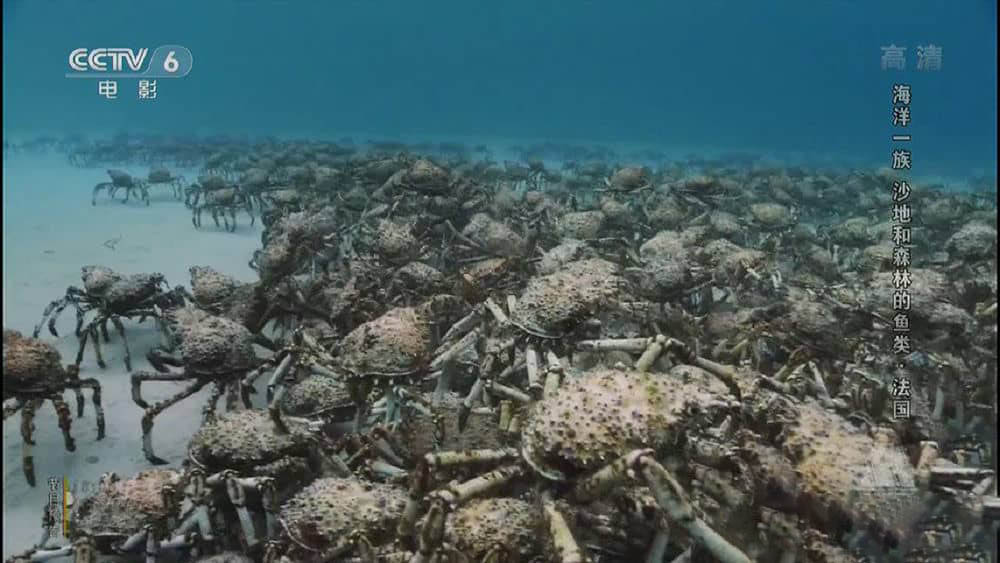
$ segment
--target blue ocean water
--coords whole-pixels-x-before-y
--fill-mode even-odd
[[[996,3],[987,0],[884,2],[833,1],[744,3],[719,0],[691,2],[627,1],[400,2],[219,1],[211,2],[21,1],[3,2],[3,113],[5,133],[42,131],[67,133],[144,132],[205,132],[330,135],[358,132],[380,138],[431,137],[584,140],[606,143],[639,143],[693,150],[748,150],[768,154],[792,152],[878,165],[888,163],[892,83],[912,85],[912,147],[916,172],[960,176],[993,172],[996,152]],[[123,80],[119,100],[100,98],[95,81],[66,79],[68,53],[76,47],[149,47],[183,44],[194,54],[194,69],[185,79],[162,80],[155,101],[137,99],[134,80]],[[882,70],[880,46],[905,46],[906,70]],[[917,46],[941,46],[941,70],[917,70]]]

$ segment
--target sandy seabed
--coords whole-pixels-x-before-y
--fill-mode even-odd
[[[104,169],[79,169],[68,164],[64,155],[57,155],[5,157],[3,169],[3,328],[18,330],[28,337],[50,301],[62,297],[69,285],[79,286],[82,265],[102,264],[122,273],[162,272],[171,286],[190,283],[188,268],[194,265],[210,265],[241,280],[254,281],[257,275],[247,266],[253,252],[260,245],[261,224],[251,227],[247,216],[237,216],[241,227],[233,234],[217,228],[207,216],[200,231],[191,226],[191,212],[171,197],[169,186],[151,188],[151,206],[130,202],[125,205],[100,194],[96,206],[91,206],[91,190],[96,183],[109,180]],[[96,423],[88,389],[84,391],[87,402],[84,416],[73,420],[72,432],[77,446],[75,453],[65,451],[52,404],[47,402],[35,416],[34,450],[37,487],[29,487],[21,470],[22,444],[19,413],[9,418],[3,426],[3,559],[26,549],[38,541],[42,530],[41,518],[49,496],[48,479],[68,478],[72,484],[95,483],[104,472],[113,471],[125,478],[151,466],[141,452],[140,408],[131,401],[129,374],[124,369],[122,343],[112,329],[111,342],[102,346],[108,368],[99,368],[89,344],[81,368],[81,377],[96,377],[102,385],[108,435],[101,441],[96,441]],[[206,389],[167,410],[157,418],[153,433],[156,452],[176,467],[185,457],[186,442],[199,425],[201,408],[211,389]],[[144,354],[161,340],[152,320],[141,324],[125,321],[135,370],[151,369]],[[59,339],[44,330],[41,337],[56,344],[65,364],[73,362],[79,345],[73,333],[75,315],[69,307],[58,320]],[[185,383],[153,382],[142,387],[147,399],[159,400],[179,391]],[[136,176],[145,176],[149,169],[135,167],[125,169]],[[103,243],[121,237],[113,249]],[[72,393],[64,394],[75,412]],[[192,181],[196,172],[180,170]]]

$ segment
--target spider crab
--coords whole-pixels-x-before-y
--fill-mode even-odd
[[[133,177],[126,172],[114,169],[110,169],[106,171],[111,178],[112,182],[102,182],[97,184],[92,191],[92,205],[96,206],[96,197],[103,189],[113,199],[118,190],[124,189],[126,193],[123,203],[128,203],[129,197],[136,193],[148,207],[149,199],[148,184],[144,181]]]
[[[344,337],[338,347],[340,351],[339,357],[335,357],[303,330],[296,330],[292,345],[279,352],[274,359],[279,363],[268,384],[268,398],[272,412],[276,411],[286,389],[285,378],[292,367],[309,366],[312,370],[343,378],[358,407],[354,430],[359,430],[367,408],[367,398],[372,393],[384,393],[389,388],[410,381],[418,380],[427,373],[434,341],[434,327],[448,326],[464,307],[462,300],[451,295],[437,295],[415,307],[397,307],[371,321],[361,324]]]
[[[254,551],[260,544],[259,523],[255,521],[254,513],[263,512],[266,537],[275,537],[279,530],[277,519],[278,506],[318,476],[329,474],[348,476],[350,472],[331,449],[323,422],[285,416],[275,423],[266,412],[258,410],[242,410],[215,417],[209,408],[205,408],[205,423],[190,440],[188,452],[189,473],[202,479],[206,485],[206,495],[191,501],[212,507],[211,512],[235,517],[239,524],[239,544],[243,551]]]
[[[213,391],[206,406],[206,417],[210,416],[222,395],[228,391],[227,403],[231,408],[235,403],[238,390],[245,407],[250,408],[250,384],[270,362],[258,360],[253,347],[254,337],[243,325],[229,319],[212,315],[187,304],[162,314],[163,328],[168,337],[168,345],[152,350],[146,356],[159,373],[140,371],[132,373],[131,380],[133,401],[145,411],[142,421],[143,451],[148,460],[156,465],[168,463],[153,453],[151,434],[155,417],[171,406],[192,395],[209,384],[213,384]],[[151,405],[141,397],[141,384],[150,381],[190,381],[189,386],[169,398]],[[179,372],[171,371],[168,366],[182,368]]]
[[[103,439],[105,434],[104,412],[101,403],[101,386],[95,378],[80,379],[77,365],[70,365],[64,368],[60,363],[60,355],[52,345],[34,338],[25,338],[17,331],[3,330],[3,395],[5,403],[3,411],[4,420],[21,409],[22,457],[23,471],[29,486],[35,486],[34,460],[31,448],[34,444],[32,437],[34,414],[45,400],[51,401],[59,417],[59,425],[63,435],[66,449],[71,452],[75,450],[75,442],[70,433],[72,419],[69,407],[61,396],[64,389],[73,389],[77,397],[77,416],[83,416],[84,402],[81,388],[90,388],[97,418],[98,440]],[[8,405],[8,399],[14,400]]]
[[[208,209],[217,227],[225,226],[226,231],[234,232],[237,226],[236,217],[236,211],[245,210],[250,217],[252,226],[255,221],[251,200],[238,185],[232,184],[220,176],[200,176],[198,182],[188,187],[185,191],[185,205],[192,209],[192,223],[195,228],[200,228],[202,212]],[[219,221],[220,216],[224,222],[222,226]]]
[[[166,185],[171,187],[173,197],[178,200],[183,199],[183,186],[185,182],[185,178],[179,175],[175,176],[166,168],[161,167],[151,169],[147,177],[146,182],[147,186],[160,185]]]
[[[413,473],[406,507],[397,529],[400,538],[416,537],[417,553],[410,562],[421,563],[438,557],[448,515],[474,496],[499,491],[526,479],[539,483],[542,516],[552,535],[556,561],[584,561],[584,555],[556,502],[556,490],[563,490],[568,501],[583,505],[597,501],[634,479],[650,488],[666,520],[686,530],[689,537],[722,562],[747,562],[751,560],[698,516],[674,474],[657,460],[657,456],[684,453],[696,438],[710,434],[710,430],[739,405],[731,399],[727,385],[706,372],[691,370],[655,376],[638,370],[602,369],[584,373],[559,384],[562,366],[554,363],[547,372],[553,381],[542,399],[531,405],[521,432],[521,448],[451,451],[438,451],[424,456]],[[493,464],[501,467],[465,481],[435,489],[434,475],[439,469],[470,464]],[[423,504],[430,508],[418,531],[418,515]],[[662,555],[666,542],[655,542],[650,552]]]
[[[98,331],[99,327],[106,342],[110,341],[106,325],[109,321],[115,326],[125,349],[124,361],[127,370],[131,371],[131,358],[122,318],[140,317],[140,322],[147,317],[157,317],[157,307],[166,307],[176,303],[181,289],[167,290],[164,276],[159,273],[124,275],[103,266],[89,265],[82,268],[83,289],[71,285],[63,298],[51,302],[45,309],[41,320],[32,333],[36,339],[47,320],[50,334],[59,337],[55,324],[59,315],[67,306],[72,305],[76,308],[77,315],[76,334],[79,339],[79,348],[75,364],[80,366],[88,339],[92,339],[98,365],[102,368],[106,367],[101,351]],[[84,326],[84,314],[95,309],[98,314]]]
[[[20,557],[30,561],[44,561],[59,557],[72,556],[75,563],[96,563],[101,555],[127,557],[144,552],[147,561],[154,562],[165,552],[182,551],[213,540],[210,518],[204,507],[184,501],[189,497],[205,490],[205,481],[171,469],[145,470],[125,480],[113,472],[102,474],[97,492],[80,500],[74,499],[69,522],[69,538],[73,543],[62,547],[47,547],[47,534],[40,544]]]

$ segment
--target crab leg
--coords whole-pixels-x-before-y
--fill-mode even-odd
[[[442,351],[438,352],[430,364],[429,369],[432,371],[438,370],[458,356],[465,350],[470,348],[479,337],[481,332],[478,328],[470,331],[457,341]],[[443,344],[438,350],[442,350]]]
[[[128,342],[123,324],[119,318],[116,316],[111,318],[111,321],[122,340],[122,344],[125,352],[124,361],[127,371],[131,372],[131,357]],[[106,334],[106,325],[102,323],[102,327]]]
[[[274,400],[275,389],[279,387],[279,383],[283,387],[283,379],[293,364],[298,362],[297,354],[293,353],[289,353],[280,362],[269,380],[267,384],[266,398],[269,404]],[[253,384],[254,380],[261,374],[259,369],[243,380],[244,392],[249,394],[249,389]],[[246,394],[245,402],[249,400]]]
[[[492,298],[487,298],[484,305],[494,318],[499,325],[506,326],[510,322],[508,317]]]
[[[530,344],[526,346],[524,351],[527,371],[529,392],[537,397],[542,388],[542,384],[540,378],[538,351],[535,346]]]
[[[95,319],[90,325],[91,340],[93,341],[93,346],[98,365],[101,369],[106,368],[106,364],[103,358],[100,341],[98,337],[98,331]]]
[[[280,405],[286,392],[287,388],[283,385],[278,388],[277,394],[268,403],[268,409],[269,415],[275,427],[276,433],[283,434],[289,434],[289,429],[282,419]]]
[[[645,557],[645,563],[662,563],[669,542],[669,531],[668,524],[665,524],[658,529],[648,550]]]
[[[459,452],[444,452],[427,454],[418,461],[417,466],[413,472],[406,506],[397,526],[397,536],[407,538],[412,536],[417,518],[420,504],[424,499],[425,491],[429,488],[432,474],[439,468],[477,463],[497,463],[516,459],[520,456],[517,450],[509,449],[484,449]]]
[[[57,318],[59,313],[68,305],[70,301],[68,294],[66,298],[53,301],[44,309],[41,321],[37,324],[33,330],[32,337],[37,339],[47,319],[49,320],[50,333],[54,328],[54,322],[52,319]],[[58,337],[57,332],[52,335]],[[69,294],[69,289],[66,293]]]
[[[214,382],[212,392],[205,404],[202,411],[202,425],[207,424],[211,422],[215,419],[218,401],[219,401],[225,389],[225,385],[220,382]]]
[[[434,497],[444,501],[448,507],[454,507],[467,501],[471,498],[503,485],[524,474],[525,468],[519,464],[515,464],[502,467],[459,484],[450,485],[446,488],[432,493]]]
[[[71,545],[53,549],[36,551],[27,556],[28,559],[33,562],[42,562],[52,559],[74,555],[75,550],[75,546]]]
[[[143,435],[142,440],[142,445],[143,451],[149,461],[156,465],[166,464],[168,462],[156,456],[153,452],[151,437],[151,433],[153,426],[155,417],[166,409],[180,401],[192,395],[207,385],[208,380],[197,380],[185,389],[179,392],[174,396],[157,403],[151,407],[146,408],[145,413],[141,421]],[[133,398],[138,392],[138,381],[133,377]],[[182,379],[191,379],[189,376]]]
[[[59,422],[59,426],[64,438],[64,444],[67,451],[75,451],[75,442],[71,435],[71,428],[72,418],[70,410],[68,406],[60,394],[53,394],[49,398],[57,414]]]
[[[559,556],[562,563],[583,563],[585,559],[565,519],[556,507],[550,492],[546,491],[542,496],[542,504],[549,530],[555,549]]]
[[[447,513],[451,511],[474,496],[478,495],[505,484],[524,473],[524,467],[515,464],[503,467],[460,484],[451,485],[444,489],[432,493],[432,503],[424,524],[418,534],[418,550],[409,563],[425,563],[431,561],[434,554],[443,541],[444,532]]]
[[[533,402],[533,400],[531,396],[515,388],[494,382],[492,380],[488,380],[485,385],[485,388],[490,392],[515,401],[522,404],[529,404]]]
[[[482,319],[482,312],[478,307],[470,313],[452,325],[452,326],[441,339],[441,346],[448,345],[455,341],[459,340],[470,331],[479,325]]]
[[[653,458],[643,455],[637,461],[638,468],[660,505],[664,509],[671,520],[684,528],[692,539],[701,545],[718,560],[723,563],[751,563],[750,558],[738,548],[732,545],[697,516],[686,495],[671,473]]]
[[[37,409],[41,405],[41,400],[37,399],[32,399],[26,403],[21,412],[22,458],[22,466],[24,474],[29,485],[35,487],[34,457],[32,451],[33,441],[32,436],[34,428],[33,420]]]
[[[100,332],[103,339],[104,343],[110,343],[110,337],[107,326],[108,321],[112,319],[110,317],[106,317],[100,324]]]
[[[134,402],[141,408],[146,409],[150,405],[141,397],[141,383],[145,381],[181,381],[189,379],[185,374],[181,373],[163,373],[165,374],[143,371],[137,371],[132,374],[130,378],[131,379],[132,397]]]
[[[84,414],[85,400],[82,390],[79,386],[72,387],[75,396],[77,408],[77,418],[81,418]]]
[[[231,412],[235,411],[239,393],[238,391],[239,383],[230,381],[223,384],[226,392],[226,411]]]
[[[231,472],[226,472],[223,476],[227,496],[237,512],[241,528],[247,547],[251,548],[259,543],[255,530],[254,523],[246,504],[246,493],[245,488],[255,488],[260,483],[266,482],[262,479],[257,481],[239,479]],[[213,481],[211,476],[208,481]]]
[[[647,347],[649,343],[649,338],[625,338],[619,339],[583,340],[576,343],[577,349],[583,351],[593,351],[597,352],[612,351],[621,351],[635,353],[643,352]]]
[[[94,415],[97,420],[97,440],[104,440],[104,408],[101,404],[101,383],[91,376],[86,379],[79,379],[79,368],[72,365],[66,369],[70,374],[70,384],[77,393],[77,411],[79,416],[83,416],[83,404],[82,399],[84,393],[80,390],[85,387],[90,388],[90,399],[94,404]]]
[[[548,351],[546,357],[548,364],[546,370],[544,387],[543,388],[543,397],[550,397],[557,391],[560,384],[563,373],[563,367],[561,362],[557,356],[552,352]]]
[[[277,495],[274,483],[272,479],[268,479],[256,485],[260,495],[261,503],[265,513],[266,527],[268,537],[277,537],[281,530],[278,518],[279,506]]]

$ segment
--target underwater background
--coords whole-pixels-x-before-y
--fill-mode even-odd
[[[668,161],[731,156],[738,167],[759,158],[790,166],[795,162],[823,168],[876,170],[891,163],[892,85],[912,87],[912,176],[939,190],[996,192],[997,3],[985,0],[929,1],[600,1],[194,1],[6,0],[3,4],[3,108],[4,328],[30,333],[46,305],[80,282],[81,265],[100,264],[121,272],[161,272],[171,284],[186,283],[192,265],[210,265],[241,282],[254,283],[259,275],[249,264],[266,229],[241,217],[239,229],[192,228],[191,212],[163,192],[154,193],[151,206],[90,199],[94,185],[108,180],[107,165],[80,166],[50,144],[34,151],[30,141],[44,135],[76,142],[114,136],[125,145],[151,134],[322,139],[357,148],[369,141],[452,142],[490,147],[480,152],[497,161],[526,159],[540,142],[606,148],[588,153],[617,164],[637,162],[654,168]],[[140,445],[140,409],[133,403],[119,345],[105,346],[108,369],[98,369],[88,350],[81,371],[102,381],[108,437],[96,443],[91,412],[72,423],[78,451],[66,453],[52,408],[43,406],[36,421],[35,467],[40,486],[28,488],[22,475],[22,441],[16,416],[4,425],[4,559],[38,540],[39,520],[48,495],[44,480],[60,477],[91,488],[106,470],[127,476],[149,468]],[[120,79],[117,100],[101,97],[96,79],[67,79],[69,53],[76,48],[149,48],[181,44],[193,53],[193,70],[183,78],[158,80],[157,99],[139,100],[135,78]],[[157,449],[171,464],[183,461],[208,394],[206,389],[157,419]],[[150,369],[142,355],[162,338],[151,324],[128,323],[129,339],[139,369]],[[61,338],[44,335],[69,363],[78,350],[69,313],[59,323]],[[941,69],[918,70],[918,45],[941,47]],[[882,46],[905,47],[905,69],[882,69]],[[145,178],[150,163],[129,162],[129,173]],[[191,183],[206,169],[176,165]],[[169,397],[176,388],[149,390],[150,401]]]
[[[39,130],[86,133],[121,131],[340,135],[352,132],[384,138],[437,136],[645,143],[684,150],[713,149],[799,153],[867,162],[882,160],[889,148],[889,87],[896,80],[913,85],[912,148],[923,174],[993,172],[996,149],[996,3],[987,0],[886,2],[824,1],[728,2],[591,1],[507,2],[300,1],[64,2],[47,1],[4,1],[4,132]],[[187,46],[194,55],[194,69],[186,78],[161,81],[159,97],[151,104],[125,94],[113,102],[99,97],[93,81],[64,79],[68,52],[77,47],[154,47],[169,43]],[[943,47],[940,71],[917,71],[916,47],[929,44]],[[881,70],[881,46],[906,46],[907,70]]]

